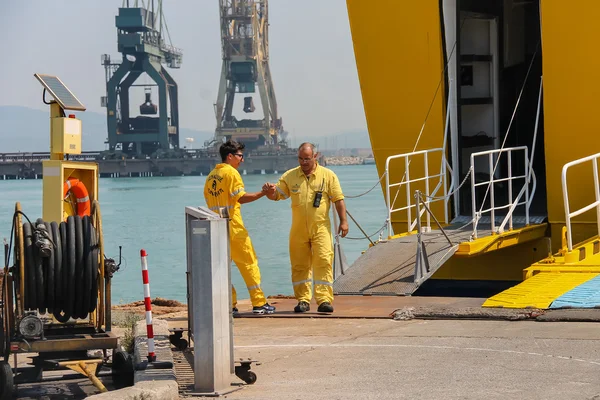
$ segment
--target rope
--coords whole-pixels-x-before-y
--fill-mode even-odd
[[[354,198],[358,198],[363,196],[367,194],[377,187],[386,174],[386,172],[384,172],[374,186],[372,187],[367,191],[361,194],[352,196],[348,195],[344,195],[345,198],[350,198],[350,199]]]
[[[500,150],[504,149],[508,135],[512,126],[516,113],[522,97],[523,92],[532,68],[534,62],[540,45],[540,41],[538,41],[535,51],[533,55],[526,75],[518,98],[510,120],[509,125],[504,136],[502,144]],[[478,214],[481,214],[483,209],[492,184],[493,177],[495,174],[500,158],[501,152],[500,152],[497,158],[492,172],[490,176],[490,181],[486,188],[486,191],[480,208]],[[477,224],[478,220],[474,223]]]
[[[444,65],[444,68],[430,104],[423,123],[413,148],[413,152],[416,151],[432,109],[434,103],[446,73],[450,60],[451,60],[456,48],[457,40],[455,40],[447,60]],[[359,228],[365,235],[365,238],[356,238],[346,237],[346,239],[353,240],[362,240],[366,239],[370,240],[370,238],[380,233],[387,225],[387,220],[384,224],[378,231],[371,235],[367,235],[354,218],[347,212],[348,214]],[[431,199],[439,199],[439,200],[448,198],[458,191],[466,182],[471,173],[473,168],[470,168],[467,174],[459,186],[450,193],[442,197],[424,196]],[[353,196],[345,195],[346,198],[358,198],[367,194],[380,184],[381,180],[386,176],[386,172],[384,172],[374,186],[367,191],[361,194]],[[396,189],[396,193],[394,199],[389,207],[392,209],[400,191]],[[463,20],[459,29],[459,35],[466,20]],[[401,184],[406,179],[406,170],[401,180]],[[409,160],[409,166],[412,160]]]
[[[429,107],[426,117],[413,148],[413,152],[415,152],[417,148],[423,132],[427,121],[441,85],[443,81],[450,61],[455,51],[458,39],[456,39],[453,45],[450,53],[445,64],[439,81],[432,100]],[[459,38],[466,20],[464,18],[459,29],[456,37]],[[393,201],[389,207],[392,210],[398,195],[399,190],[397,190]],[[406,170],[400,183],[404,182],[406,175]],[[410,167],[411,160],[409,160],[408,164]]]
[[[435,92],[433,98],[431,102],[424,122],[422,126],[413,150],[415,152],[419,142],[425,127],[427,121],[441,85],[446,73],[448,65],[456,48],[458,38],[454,43],[448,59],[444,65],[444,69],[443,70]],[[461,26],[457,35],[457,37],[460,37],[460,33],[465,23],[466,19],[463,19]]]

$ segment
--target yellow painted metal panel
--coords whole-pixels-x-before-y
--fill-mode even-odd
[[[81,162],[73,162],[58,160],[45,160],[43,163],[43,221],[50,222],[54,221],[58,223],[65,220],[66,216],[75,214],[70,204],[64,200],[63,191],[64,184],[67,179],[72,177],[81,180],[86,187],[91,202],[98,199],[98,183],[99,175],[97,163]]]
[[[455,255],[442,266],[432,277],[432,279],[467,280],[488,280],[519,281],[523,281],[523,271],[534,263],[547,255],[545,242],[544,238],[521,243],[489,252],[481,253],[475,256],[467,257],[459,256]]]
[[[81,120],[74,118],[60,117],[51,118],[51,153],[72,154],[81,154],[81,137],[82,127]]]
[[[597,273],[558,273],[542,272],[509,289],[487,299],[482,306],[487,307],[522,308],[548,308],[555,299],[579,285],[597,276]]]
[[[444,83],[439,86],[444,65],[440,19],[439,0],[400,1],[394,0],[347,0],[347,5],[357,67],[370,139],[379,175],[385,171],[385,161],[388,156],[403,153],[412,152],[431,104],[435,97],[428,119],[417,149],[421,150],[442,147],[445,111]],[[392,219],[395,233],[406,232],[406,225],[399,222],[408,220],[406,214],[395,214]],[[411,177],[423,177],[423,163],[417,161],[410,166]],[[391,174],[391,181],[400,181],[405,169],[399,165]],[[401,192],[393,208],[406,206],[406,192]],[[433,212],[438,216],[444,216],[443,202],[433,204]],[[412,192],[420,187],[411,187]],[[439,157],[436,165],[439,171]]]
[[[525,281],[526,280],[538,274],[543,272],[550,273],[591,273],[600,274],[600,266],[573,265],[557,264],[552,264],[544,265],[540,263],[534,263],[531,267],[527,268],[523,271]]]
[[[544,121],[548,209],[549,220],[551,224],[558,224],[559,228],[553,228],[553,251],[557,250],[561,239],[556,240],[565,219],[562,197],[561,172],[563,165],[573,160],[596,153],[600,150],[598,99],[600,91],[600,81],[596,78],[600,67],[600,53],[595,50],[597,38],[600,37],[600,26],[597,22],[597,17],[600,13],[600,0],[570,0],[567,7],[565,1],[543,0],[541,4],[542,45],[544,90]],[[569,188],[571,207],[575,210],[594,201],[591,165],[573,167]],[[586,213],[575,221],[589,221],[594,219],[593,213]]]
[[[559,252],[546,257],[538,262],[533,264],[528,268],[524,270],[524,277],[525,279],[541,271],[558,272],[596,272],[600,273],[600,237],[595,235],[587,240],[576,244],[570,253],[565,245]]]
[[[547,223],[537,224],[514,229],[510,231],[506,231],[500,234],[490,235],[481,237],[472,241],[460,243],[456,256],[470,256],[493,251],[538,239],[544,238],[547,228]]]

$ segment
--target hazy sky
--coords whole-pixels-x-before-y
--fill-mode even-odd
[[[286,129],[294,136],[330,135],[349,130],[366,130],[366,125],[358,81],[345,0],[271,0],[269,4],[270,34],[270,62],[279,109]],[[42,87],[32,75],[37,72],[59,76],[90,111],[105,113],[105,108],[100,107],[100,96],[105,95],[104,69],[101,63],[101,54],[109,53],[114,61],[122,59],[117,50],[115,19],[123,0],[0,0],[0,52],[2,59],[0,70],[1,105],[17,105],[40,109],[47,109],[41,100]],[[179,86],[181,127],[214,132],[215,125],[214,106],[222,62],[219,26],[218,0],[164,0],[163,8],[173,45],[184,51],[182,69],[168,69]],[[241,104],[237,102],[234,115],[242,117]]]

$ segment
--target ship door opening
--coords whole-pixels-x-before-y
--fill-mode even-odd
[[[527,146],[527,154],[530,160],[534,146],[533,170],[537,185],[529,211],[529,215],[543,217],[547,214],[546,201],[543,116],[541,107],[536,142],[533,144],[542,66],[539,2],[523,0],[456,0],[456,6],[447,11],[456,13],[455,24],[446,24],[445,29],[455,29],[456,49],[450,61],[457,64],[448,71],[455,71],[456,114],[455,133],[450,139],[453,150],[453,166],[455,182],[460,183],[470,171],[472,154],[501,149],[506,134],[505,149]],[[493,161],[491,170],[489,154],[473,157],[475,183],[485,183],[474,188],[477,211],[489,209],[492,196],[496,208],[514,201],[525,183],[525,179],[512,179],[512,189],[505,178],[525,175],[528,168],[525,159],[525,151],[521,150],[492,154]],[[472,216],[473,210],[471,176],[458,194],[456,211],[461,215]],[[525,215],[525,206],[519,206],[514,210],[513,216]],[[508,208],[496,210],[496,217],[506,215]],[[503,180],[492,185],[484,184],[491,181],[492,170],[495,180]],[[452,43],[447,41],[446,46],[447,55],[451,50]],[[519,105],[513,119],[513,113],[520,95]],[[507,132],[512,117],[512,125]],[[529,76],[525,79],[530,68]]]

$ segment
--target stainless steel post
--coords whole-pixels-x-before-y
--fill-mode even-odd
[[[239,389],[231,385],[234,380],[232,321],[230,261],[228,233],[228,220],[203,207],[185,207],[186,219],[187,280],[188,294],[188,319],[190,339],[194,341],[194,389],[198,394],[221,395]]]

